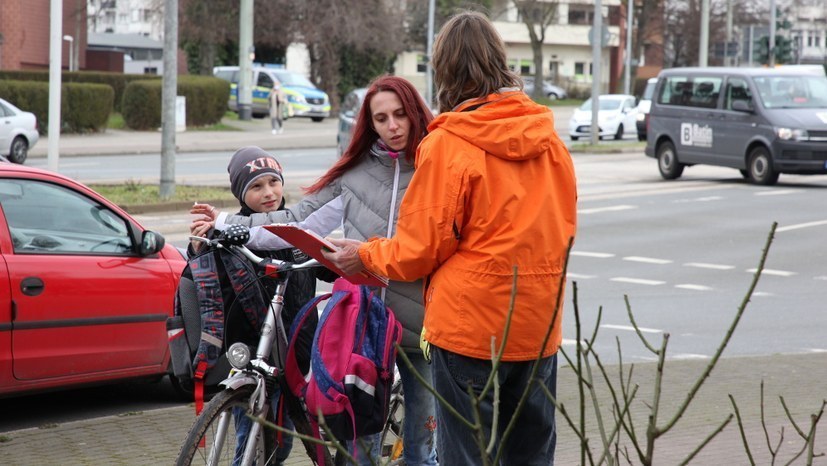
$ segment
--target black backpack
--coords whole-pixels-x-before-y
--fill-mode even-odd
[[[196,412],[200,412],[205,394],[209,395],[219,390],[218,384],[228,376],[230,366],[226,358],[226,348],[238,340],[252,345],[256,341],[272,292],[263,286],[249,262],[227,250],[218,248],[198,255],[189,260],[181,276],[175,298],[174,315],[166,320],[173,375],[179,387],[185,391],[194,393],[196,404]]]

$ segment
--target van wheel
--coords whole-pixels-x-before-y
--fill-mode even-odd
[[[751,151],[749,158],[748,171],[750,180],[755,184],[764,185],[772,185],[776,183],[779,175],[773,168],[771,155],[767,149],[763,146],[758,146]]]
[[[617,131],[614,136],[614,139],[617,140],[621,140],[623,137],[624,132],[624,128],[622,124],[621,123],[618,127]]]
[[[314,122],[322,122],[324,119],[324,117],[311,117],[311,120]]]
[[[665,141],[658,146],[657,151],[658,168],[662,177],[668,180],[680,178],[684,169],[684,165],[679,162],[675,150],[673,143],[669,141]]]

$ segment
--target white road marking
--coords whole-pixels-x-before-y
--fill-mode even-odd
[[[683,264],[684,266],[702,268],[721,270],[729,270],[735,268],[735,266],[719,264],[703,263],[696,263],[692,262]]]
[[[672,357],[672,359],[677,360],[705,360],[711,358],[707,355],[688,353],[683,354],[678,354]]]
[[[706,197],[701,197],[690,199],[683,199],[672,201],[675,203],[679,203],[700,202],[706,202],[720,200],[724,198],[720,196],[708,196]]]
[[[637,262],[656,264],[668,264],[673,262],[671,260],[652,258],[637,256],[628,256],[623,258],[623,260]]]
[[[805,223],[790,225],[782,227],[778,227],[775,232],[784,232],[793,230],[806,228],[818,226],[827,225],[827,220],[820,221],[810,222]]]
[[[801,190],[787,189],[789,190],[771,190],[756,192],[755,195],[758,196],[766,196],[783,195],[797,193]]]
[[[808,350],[811,353],[827,353],[827,349],[819,348],[812,348]]]
[[[702,285],[690,284],[679,284],[674,286],[677,288],[701,291],[707,291],[712,290],[712,288],[707,286]]]
[[[813,278],[816,280],[823,280],[827,281],[827,276],[817,276]]]
[[[597,208],[583,209],[579,209],[576,213],[583,215],[595,213],[612,212],[628,210],[637,208],[636,206],[628,205],[619,205],[617,206],[603,207]]]
[[[568,279],[591,279],[597,277],[594,275],[590,275],[580,274],[568,272],[566,275]]]
[[[604,324],[600,326],[603,328],[619,330],[630,331],[635,331],[635,328],[632,326],[622,325]],[[642,327],[638,327],[641,333],[663,333],[663,330]]]
[[[793,276],[798,274],[795,272],[779,270],[772,269],[768,269],[764,268],[762,274],[788,277]],[[754,273],[757,271],[756,267],[751,269],[747,269],[746,272],[750,273]]]
[[[654,286],[661,285],[667,283],[664,281],[652,280],[631,278],[623,277],[616,277],[610,279],[611,281],[627,283],[646,285]]]
[[[597,258],[607,258],[614,257],[616,254],[608,253],[593,252],[579,251],[571,251],[570,254],[572,256],[590,257]]]
[[[771,297],[776,295],[774,293],[758,291],[753,293],[753,296],[764,297]]]

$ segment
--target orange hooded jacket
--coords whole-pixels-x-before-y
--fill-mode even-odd
[[[551,110],[533,102],[521,91],[506,91],[462,104],[453,111],[440,114],[429,126],[429,135],[421,142],[416,155],[416,170],[401,204],[394,238],[373,239],[359,247],[360,258],[368,269],[396,280],[412,280],[426,276],[424,334],[425,340],[443,349],[474,358],[492,359],[492,337],[497,351],[501,345],[514,285],[517,291],[503,361],[525,361],[554,354],[561,343],[564,279],[562,275],[569,241],[576,229],[576,181],[570,154],[555,132]],[[553,320],[552,334],[545,348],[542,343]]]

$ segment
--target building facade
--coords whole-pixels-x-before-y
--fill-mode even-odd
[[[89,28],[89,33],[99,33],[132,34],[145,36],[158,41],[162,41],[163,35],[163,0],[89,0],[88,4]]]
[[[50,0],[0,0],[0,70],[21,70],[48,69],[50,48]],[[85,5],[83,1],[65,0],[63,6],[62,69],[69,70],[70,60],[74,62],[73,69],[83,69],[85,65],[85,54],[80,52],[85,50],[87,38]]]
[[[794,55],[797,64],[827,64],[827,3],[823,0],[801,0],[791,5],[790,14],[792,25],[790,37],[796,46]]]

